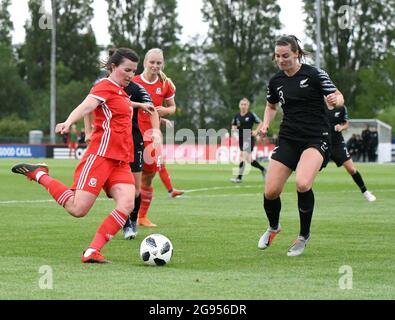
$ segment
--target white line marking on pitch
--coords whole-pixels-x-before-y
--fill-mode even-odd
[[[184,192],[187,193],[201,192],[208,191],[219,190],[240,189],[255,188],[258,186],[245,185],[243,186],[215,187],[209,188],[205,188],[185,190]],[[48,203],[53,202],[55,203],[53,199],[45,199],[47,200],[41,199],[43,200],[12,200],[0,201],[0,205],[3,204],[15,204],[36,203]],[[357,189],[353,190],[328,191],[324,192],[334,194],[341,192],[342,193],[359,193],[361,192]],[[236,196],[253,196],[262,195],[262,192],[258,193],[246,193],[236,194]],[[227,197],[231,194],[215,194],[213,195],[204,195],[204,197]],[[373,190],[373,192],[394,192],[395,189],[379,189],[377,190]],[[110,201],[113,199],[105,198],[97,198],[97,201]],[[281,193],[284,194],[295,194],[294,190]],[[202,196],[193,196],[191,197],[187,196],[184,198],[197,198]]]

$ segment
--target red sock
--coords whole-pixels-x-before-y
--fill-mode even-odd
[[[152,202],[153,194],[154,189],[152,187],[148,187],[142,186],[140,191],[141,199],[140,209],[138,215],[139,218],[145,218],[147,215],[151,202]]]
[[[51,177],[48,174],[42,175],[39,180],[39,184],[43,185],[51,195],[58,203],[59,204],[64,207],[66,203],[70,198],[70,197],[74,196],[74,192],[66,186],[61,182]]]
[[[94,238],[90,244],[89,247],[100,251],[108,241],[110,241],[115,235],[125,224],[128,217],[127,215],[117,210],[113,210],[100,226],[97,231]]]
[[[170,192],[174,189],[173,188],[170,176],[167,170],[166,166],[162,165],[161,167],[160,165],[159,174],[161,179],[166,188],[167,188],[168,192]]]

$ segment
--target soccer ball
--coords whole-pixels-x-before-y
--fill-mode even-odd
[[[146,264],[156,266],[162,266],[170,262],[173,252],[173,247],[171,242],[168,238],[163,235],[159,234],[151,234],[144,239],[141,243],[140,248],[140,257]]]

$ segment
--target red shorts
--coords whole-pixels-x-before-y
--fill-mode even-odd
[[[85,190],[98,196],[102,188],[105,190],[106,194],[110,197],[109,192],[112,186],[116,184],[135,184],[133,173],[132,175],[129,164],[121,161],[102,157],[92,154],[87,154],[85,153],[74,173],[74,182],[71,188],[73,190]]]
[[[78,143],[76,142],[69,142],[68,147],[71,149],[77,149],[78,145]]]
[[[161,165],[163,161],[161,154],[161,150],[155,149],[154,150],[153,145],[151,141],[144,141],[144,154],[143,158],[144,160],[143,171],[145,172],[154,173],[158,172]]]

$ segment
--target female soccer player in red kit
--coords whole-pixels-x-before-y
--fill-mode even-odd
[[[161,49],[155,48],[150,50],[145,54],[144,65],[144,70],[142,74],[134,77],[133,81],[143,86],[150,95],[160,117],[164,117],[174,114],[176,110],[175,99],[175,87],[171,80],[163,73],[164,63],[164,57]],[[163,182],[168,190],[171,197],[181,196],[183,192],[174,189],[172,185],[170,177],[160,155],[154,155],[154,160],[149,155],[151,149],[150,145],[152,142],[149,136],[150,129],[152,128],[149,114],[142,110],[139,110],[139,127],[144,139],[144,145],[145,149],[144,156],[144,165],[142,177],[141,196],[141,205],[138,217],[138,225],[153,227],[157,226],[146,217],[153,197],[153,178],[158,170]]]
[[[81,257],[82,263],[104,263],[109,262],[99,253],[106,243],[122,228],[134,206],[134,195],[135,191],[133,175],[130,170],[129,163],[133,162],[133,154],[132,125],[131,118],[133,110],[131,102],[123,88],[127,86],[134,75],[139,60],[137,55],[133,50],[126,48],[119,48],[110,56],[106,65],[109,75],[94,85],[89,94],[81,104],[72,111],[65,122],[57,124],[55,131],[62,134],[67,133],[70,129],[71,125],[92,112],[93,114],[94,128],[88,148],[74,172],[74,182],[71,188],[48,175],[48,166],[44,164],[18,164],[11,168],[13,172],[25,175],[30,180],[34,180],[46,188],[53,198],[69,212],[74,217],[84,217],[93,205],[102,188],[115,202],[115,208],[102,223],[88,248]]]

